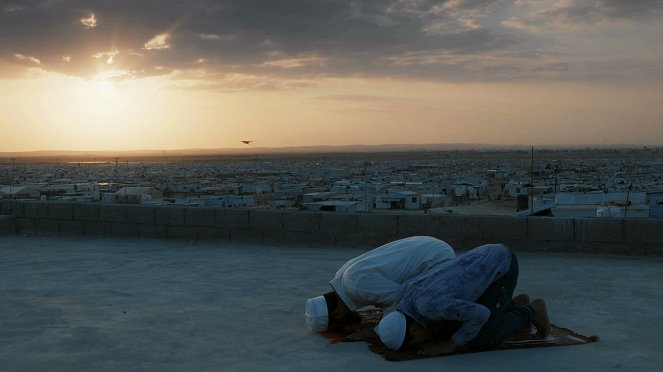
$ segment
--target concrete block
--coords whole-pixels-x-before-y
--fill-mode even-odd
[[[72,220],[73,216],[73,203],[49,202],[48,205],[48,218],[53,219],[68,220]]]
[[[36,233],[41,234],[54,235],[59,234],[59,221],[50,219],[41,219],[39,218],[35,220]]]
[[[492,243],[500,243],[508,245],[509,247],[520,246],[523,242],[527,240],[527,220],[521,217],[499,216],[472,216],[462,215],[450,216],[444,215],[440,218],[439,233],[432,235],[448,243],[458,252],[463,252],[480,245]]]
[[[48,218],[48,203],[39,201],[33,201],[29,202],[23,202],[24,208],[24,216],[28,218]]]
[[[197,228],[190,226],[184,226],[178,225],[180,226],[167,226],[167,240],[197,240]]]
[[[465,226],[474,226],[474,229],[477,229],[480,237],[490,243],[507,243],[511,241],[523,240],[527,238],[527,218],[522,217],[500,216],[468,216]]]
[[[86,235],[107,237],[111,236],[111,223],[107,222],[91,221],[87,221],[83,224],[84,228],[84,234]]]
[[[575,220],[575,240],[582,242],[609,242],[614,243],[623,242],[623,235],[624,223],[622,219],[604,218],[579,218]]]
[[[285,244],[289,246],[300,246],[305,247],[324,246],[333,247],[335,244],[335,238],[333,233],[316,231],[289,231],[283,230],[281,231],[269,231],[264,234],[262,238],[265,243],[270,243]]]
[[[159,207],[155,208],[154,215],[154,223],[158,225],[179,226],[184,225],[184,208],[172,206],[167,206],[163,207]]]
[[[19,234],[33,234],[37,233],[36,227],[35,220],[36,219],[32,218],[17,217],[16,220],[16,229]]]
[[[229,229],[225,229],[214,227],[197,227],[197,240],[220,240],[229,241],[230,237],[230,233]]]
[[[14,204],[13,200],[5,199],[0,199],[0,214],[13,214],[13,204]]]
[[[398,230],[398,216],[394,214],[385,214],[365,213],[357,215],[357,232],[369,235],[389,235],[396,234]]]
[[[59,233],[62,235],[74,235],[78,236],[86,234],[86,229],[85,224],[87,223],[83,221],[65,220],[59,221],[60,228]]]
[[[320,223],[321,213],[317,212],[306,212],[291,211],[282,213],[283,223],[284,230],[288,232],[320,232]]]
[[[89,222],[98,221],[99,219],[99,205],[90,203],[78,203],[73,205],[73,219],[76,220]]]
[[[640,255],[644,254],[645,250],[643,246],[636,246],[630,245],[617,241],[584,241],[580,242],[576,242],[572,251],[573,253],[594,254],[603,254],[626,255]]]
[[[549,240],[536,240],[528,239],[530,240],[523,241],[517,244],[509,244],[509,247],[515,252],[553,252],[557,253],[564,252],[575,252],[577,249],[574,241],[572,240],[561,241]]]
[[[12,215],[6,214],[0,214],[0,235],[4,235],[13,234],[16,232],[16,225],[15,223],[16,217]]]
[[[103,222],[120,223],[126,222],[127,210],[127,205],[111,204],[99,204],[99,220]]]
[[[266,231],[277,231],[283,229],[283,212],[279,211],[269,210],[253,210],[249,212],[249,228],[258,229]]]
[[[219,208],[221,209],[214,209],[216,212],[216,226],[220,228],[231,229],[241,228],[245,229],[249,227],[249,210],[243,209]]]
[[[358,214],[330,212],[320,213],[320,231],[336,233],[349,233],[356,232],[358,228]]]
[[[154,224],[155,217],[155,207],[147,206],[139,206],[131,206],[127,207],[126,222],[130,223],[143,224]]]
[[[12,202],[12,206],[13,214],[18,217],[26,217],[25,214],[25,206],[26,202],[20,201],[16,201],[16,200]]]
[[[458,237],[465,238],[466,232],[463,228],[465,227],[466,220],[462,216],[450,215],[443,215],[439,217],[439,222],[438,231],[436,237],[442,240],[446,241],[451,238]]]
[[[112,237],[127,237],[138,238],[138,225],[136,224],[114,222],[116,223],[111,223],[110,232]]]
[[[210,208],[202,207],[196,208],[192,207],[190,208],[185,208],[184,213],[184,217],[185,225],[190,226],[201,226],[210,227],[215,226],[216,222],[217,210],[214,208]]]
[[[663,219],[626,219],[624,222],[624,242],[630,244],[654,244],[663,246]]]
[[[527,238],[527,223],[526,219],[518,217],[500,216],[441,216],[440,223],[439,233],[434,236],[447,242],[458,250],[465,250],[473,248],[479,245],[491,243],[500,243],[510,245],[516,245]]]
[[[168,237],[168,229],[166,225],[142,224],[138,224],[138,237],[142,239],[159,239],[166,240]]]
[[[434,236],[439,233],[439,230],[442,216],[430,214],[420,214],[414,215],[404,214],[398,216],[398,233],[403,236],[415,236],[419,235]]]
[[[242,243],[263,243],[263,236],[264,232],[263,230],[246,228],[239,228],[235,229],[231,229],[229,232],[229,241],[233,243],[239,242]]]
[[[390,233],[373,234],[369,232],[363,233],[358,232],[352,233],[345,233],[335,234],[335,247],[350,247],[363,248],[367,250],[375,248],[392,241],[402,238],[402,236],[397,235],[395,231]]]
[[[284,239],[284,235],[291,233],[284,230],[266,230],[261,233],[262,242],[267,244],[282,243],[283,243],[282,239]]]
[[[655,244],[649,243],[645,243],[647,244],[642,244],[641,248],[645,250],[643,254],[647,256],[655,256],[659,257],[663,256],[663,244],[659,243]]]
[[[529,217],[527,220],[527,235],[530,241],[574,241],[574,220],[570,218],[538,217]]]

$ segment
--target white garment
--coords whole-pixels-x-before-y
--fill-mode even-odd
[[[337,272],[330,284],[349,309],[353,311],[365,306],[372,305],[380,307],[387,307],[395,303],[399,300],[401,284],[413,277],[428,270],[435,265],[455,257],[455,253],[450,245],[443,241],[429,236],[415,236],[391,242],[363,254],[345,263]]]

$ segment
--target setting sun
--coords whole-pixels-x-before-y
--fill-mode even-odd
[[[114,88],[114,84],[111,81],[107,80],[100,80],[98,81],[97,82],[97,86],[100,90],[105,91],[106,91],[110,90]]]

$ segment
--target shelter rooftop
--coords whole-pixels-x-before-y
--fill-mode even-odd
[[[663,263],[662,259],[528,253],[518,253],[521,273],[516,291],[547,300],[551,321],[586,335],[598,334],[598,343],[576,346],[487,352],[393,363],[369,351],[365,342],[333,344],[306,329],[303,320],[304,300],[329,290],[328,282],[344,262],[365,250],[348,248],[266,246],[150,240],[128,240],[0,235],[0,359],[5,370],[255,370],[283,371],[448,370],[597,370],[615,369],[650,370],[662,367],[660,320],[663,303]]]

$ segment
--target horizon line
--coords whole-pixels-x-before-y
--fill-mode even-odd
[[[648,148],[652,149],[663,148],[663,145],[625,144],[557,144],[537,145],[511,144],[507,145],[476,143],[428,143],[424,144],[398,143],[390,144],[360,144],[338,145],[300,145],[271,147],[267,146],[256,147],[250,146],[240,147],[206,148],[200,147],[168,149],[132,149],[76,150],[57,149],[35,150],[0,151],[0,157],[13,156],[57,156],[102,154],[108,156],[112,153],[148,153],[152,155],[183,154],[181,153],[212,154],[236,152],[245,152],[249,150],[265,152],[285,152],[289,151],[296,152],[322,152],[331,150],[335,152],[359,152],[379,149],[396,152],[409,151],[455,151],[460,150],[464,151],[481,150],[519,150],[532,148],[541,150],[550,149],[560,150],[569,149],[623,149]]]

